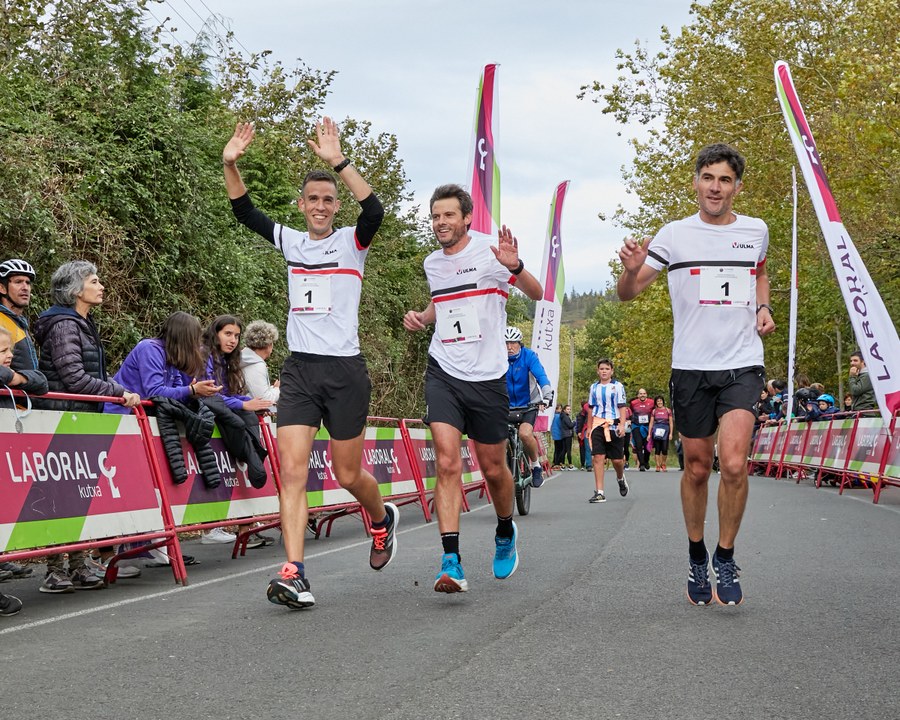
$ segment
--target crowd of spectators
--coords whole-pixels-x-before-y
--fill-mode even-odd
[[[279,335],[274,326],[264,321],[251,322],[247,329],[247,347],[241,348],[242,321],[233,315],[220,315],[203,332],[198,319],[186,312],[175,312],[166,319],[156,337],[140,340],[113,376],[108,372],[106,352],[91,312],[104,303],[105,289],[93,264],[82,260],[67,262],[54,271],[50,284],[50,305],[36,320],[32,329],[26,316],[36,272],[26,260],[10,259],[0,263],[0,399],[0,407],[14,411],[18,422],[34,408],[80,412],[126,413],[144,400],[152,400],[158,409],[161,432],[165,419],[178,419],[197,432],[191,433],[204,481],[211,488],[220,482],[214,459],[204,453],[216,421],[228,452],[247,466],[248,481],[260,488],[268,479],[263,463],[267,453],[260,439],[258,412],[275,412],[280,382],[270,382],[266,362]],[[40,592],[59,593],[103,588],[107,564],[116,547],[100,547],[98,554],[82,551],[48,555]],[[32,576],[33,568],[5,561],[0,564],[0,581]],[[175,453],[167,452],[175,482],[186,480],[178,437]],[[104,403],[69,398],[65,400],[42,398],[48,392],[100,396],[120,399]],[[13,615],[21,609],[20,600],[0,592],[0,615]],[[138,577],[142,571],[135,564],[119,563],[118,578]],[[232,542],[236,536],[217,528],[211,542]],[[248,548],[272,544],[273,539],[254,534]],[[161,561],[152,564],[168,564],[164,552]],[[10,389],[23,391],[25,395],[15,395]],[[197,562],[185,555],[186,564]]]

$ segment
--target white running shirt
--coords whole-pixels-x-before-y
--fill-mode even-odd
[[[756,272],[765,264],[769,238],[766,224],[758,218],[736,215],[736,221],[727,225],[714,225],[703,222],[698,214],[670,223],[663,227],[649,245],[646,264],[657,271],[668,268],[668,283],[674,319],[672,365],[674,369],[701,370],[724,370],[764,365],[763,345],[756,329]]]
[[[458,253],[447,255],[442,249],[434,251],[424,260],[424,267],[436,313],[436,324],[428,352],[446,373],[460,380],[469,381],[495,380],[504,377],[509,366],[504,338],[506,323],[506,306],[510,283],[515,283],[516,277],[496,259],[491,249],[492,237],[470,231],[468,245]]]
[[[289,305],[286,337],[290,351],[322,355],[349,357],[360,354],[358,334],[358,314],[364,266],[368,249],[357,245],[354,227],[339,228],[326,238],[312,241],[308,234],[276,223],[273,235],[275,247],[283,253],[288,265]]]

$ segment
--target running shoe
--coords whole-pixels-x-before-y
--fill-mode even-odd
[[[72,582],[65,571],[59,568],[48,569],[44,580],[38,590],[43,593],[64,593],[73,592],[74,588]]]
[[[692,558],[689,562],[689,571],[687,589],[687,595],[689,600],[693,605],[706,606],[712,602],[712,590],[709,577],[709,558],[707,553],[702,563],[695,562]]]
[[[714,590],[715,599],[719,604],[735,606],[740,605],[743,601],[743,597],[739,579],[740,569],[733,559],[727,561],[719,559],[714,552],[712,560],[713,571],[716,577],[716,584]]]
[[[624,476],[617,479],[619,488],[620,495],[623,497],[627,496],[629,488],[627,481]]]
[[[536,466],[532,468],[532,487],[536,489],[541,487],[544,481],[542,470],[541,466]]]
[[[442,556],[442,562],[441,571],[437,574],[433,589],[438,592],[450,593],[465,592],[468,590],[468,584],[458,556],[454,553],[447,553]]]
[[[91,572],[102,580],[104,580],[108,569],[108,564],[103,562],[101,558],[89,555],[85,557],[84,564]],[[141,574],[141,569],[135,565],[126,562],[116,565],[117,571],[117,579],[127,579],[139,577]]]
[[[381,528],[370,528],[372,539],[372,545],[370,553],[370,567],[377,571],[383,570],[392,560],[396,553],[397,547],[396,532],[399,521],[399,511],[395,504],[385,501],[385,510],[389,518],[388,526]]]
[[[517,541],[517,527],[515,522],[513,522],[513,535],[509,538],[502,538],[495,535],[495,542],[496,546],[493,564],[493,573],[495,578],[500,579],[505,579],[509,577],[514,573],[518,566]]]
[[[0,582],[5,582],[5,581],[13,579],[14,575],[12,571],[4,570],[0,569]]]
[[[595,491],[594,495],[587,501],[590,503],[601,503],[606,502],[605,494],[601,491]]]
[[[9,595],[0,594],[0,616],[12,616],[18,613],[22,608],[22,602],[16,597]]]
[[[69,572],[69,578],[72,587],[76,590],[96,590],[104,587],[104,580],[96,575],[86,566],[82,565],[81,567],[77,567]]]
[[[304,576],[300,575],[294,563],[288,562],[283,565],[278,578],[271,580],[267,589],[267,599],[274,604],[284,605],[292,609],[303,609],[311,607],[315,604],[315,600],[310,591],[310,583]]]

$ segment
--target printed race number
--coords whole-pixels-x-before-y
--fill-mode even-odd
[[[702,267],[700,274],[700,304],[739,307],[748,307],[751,303],[751,269],[744,267]]]
[[[326,275],[292,274],[290,278],[289,296],[290,298],[291,312],[310,314],[326,314],[331,312],[332,306],[331,277]]]
[[[449,308],[436,303],[436,319],[439,336],[443,344],[458,343],[467,343],[479,341],[483,338],[480,331],[480,326],[475,308],[470,304]]]

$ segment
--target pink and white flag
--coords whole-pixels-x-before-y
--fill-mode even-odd
[[[496,155],[496,142],[499,119],[498,85],[496,76],[498,64],[490,64],[485,66],[480,82],[476,108],[472,149],[470,154],[469,175],[471,186],[471,194],[474,205],[471,230],[495,237],[500,226],[500,173]]]

